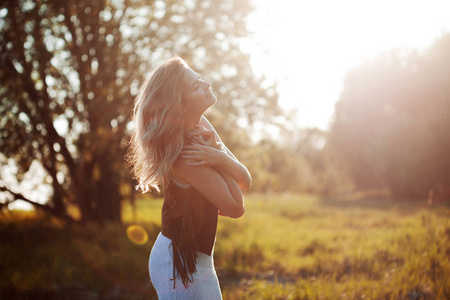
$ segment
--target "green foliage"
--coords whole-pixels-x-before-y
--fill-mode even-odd
[[[120,221],[120,203],[125,195],[119,190],[122,185],[134,185],[124,158],[131,127],[130,118],[134,98],[141,84],[150,71],[166,59],[178,54],[182,56],[206,79],[211,81],[219,101],[209,116],[231,149],[246,143],[248,131],[241,138],[234,135],[238,130],[237,119],[251,124],[257,119],[268,120],[279,113],[276,90],[262,78],[256,78],[249,64],[249,58],[239,50],[239,39],[248,35],[244,19],[252,9],[248,1],[226,0],[167,1],[121,0],[117,1],[89,0],[47,1],[41,0],[1,1],[0,44],[0,122],[1,129],[0,150],[8,159],[12,158],[19,168],[16,176],[20,179],[34,160],[38,160],[47,173],[45,180],[52,185],[53,194],[47,205],[57,215],[66,215],[66,205],[78,205],[82,221]],[[129,189],[128,195],[132,198],[133,189]]]
[[[327,133],[316,128],[295,128],[290,130],[283,129],[277,137],[266,138],[249,147],[238,156],[251,172],[253,179],[252,192],[280,192],[284,191],[330,195],[351,191],[353,185],[346,171],[332,156],[329,150],[324,145],[327,137]]]
[[[440,199],[449,197],[450,175],[450,134],[450,87],[448,80],[450,73],[450,34],[445,34],[430,47],[427,51],[420,55],[415,52],[408,53],[394,50],[365,63],[348,73],[340,99],[336,105],[334,122],[330,134],[330,147],[348,166],[358,187],[363,188],[388,186],[397,198],[426,198],[431,190]]]
[[[239,219],[220,218],[214,258],[224,299],[447,299],[450,294],[450,203],[428,205],[420,203],[393,202],[384,198],[322,199],[315,196],[285,194],[248,195],[246,202],[246,214]],[[149,232],[150,240],[144,247],[133,244],[126,236],[126,226],[110,224],[103,228],[96,225],[68,226],[45,216],[5,214],[0,217],[0,253],[2,258],[0,271],[1,295],[19,295],[44,299],[65,295],[74,295],[123,299],[153,299],[147,268],[148,255],[159,230],[162,199],[154,200],[138,200],[134,223],[130,207],[124,207],[124,224],[139,223]]]

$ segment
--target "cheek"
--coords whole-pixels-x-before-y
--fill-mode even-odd
[[[191,111],[196,110],[196,109],[199,105],[201,102],[201,98],[197,92],[191,92],[193,93],[186,94],[183,99],[182,103],[183,103],[184,110]]]
[[[203,93],[200,91],[197,91],[193,92],[189,95],[188,100],[191,105],[195,105],[196,103],[201,102],[201,101],[203,97]]]

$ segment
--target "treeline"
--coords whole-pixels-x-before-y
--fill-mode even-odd
[[[329,132],[322,132],[317,129],[300,129],[282,134],[277,139],[265,140],[258,143],[248,152],[246,157],[256,179],[254,189],[260,191],[295,191],[320,193],[328,195],[356,190],[377,189],[389,189],[395,199],[402,200],[421,199],[450,199],[450,34],[445,34],[425,51],[420,53],[413,50],[395,49],[365,62],[358,67],[349,71],[345,80],[343,91],[335,107],[335,112]]]
[[[334,195],[353,190],[353,185],[343,165],[339,165],[338,161],[334,159],[326,145],[329,133],[315,128],[296,128],[292,130],[281,130],[275,138],[261,140],[242,153],[242,159],[251,172],[253,177],[252,191],[261,192],[295,192],[328,195]]]
[[[381,55],[377,58],[367,62],[348,73],[340,99],[336,106],[333,124],[329,137],[330,148],[337,157],[346,163],[358,188],[388,187],[396,198],[408,199],[415,198],[425,199],[435,197],[445,199],[450,198],[450,34],[446,34],[436,41],[429,49],[422,53],[395,50]]]
[[[249,167],[254,179],[252,192],[283,191],[317,193],[329,195],[356,189],[389,187],[395,196],[411,198],[424,197],[430,193],[446,197],[450,184],[450,83],[450,35],[445,35],[424,53],[394,51],[367,62],[348,74],[342,94],[338,103],[330,132],[296,128],[279,106],[276,86],[262,77],[255,76],[249,63],[249,57],[240,50],[239,39],[249,36],[244,17],[251,11],[250,1],[198,0],[187,3],[136,0],[128,1],[85,1],[81,0],[55,1],[33,0],[25,1],[5,0],[0,5],[0,133],[1,164],[15,162],[14,176],[20,181],[33,162],[39,162],[46,174],[40,180],[50,185],[53,192],[46,204],[39,204],[0,177],[0,189],[6,196],[0,210],[15,200],[22,199],[57,216],[70,220],[68,206],[78,206],[82,222],[121,221],[121,202],[135,199],[134,182],[124,157],[132,126],[130,119],[133,102],[140,84],[151,69],[176,53],[187,59],[191,66],[211,82],[219,100],[208,116],[229,147]],[[251,142],[256,128],[263,124],[276,129],[276,134],[265,133],[263,138]]]

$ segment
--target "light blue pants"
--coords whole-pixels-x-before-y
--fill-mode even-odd
[[[173,256],[171,240],[160,233],[157,238],[151,252],[149,262],[149,270],[151,282],[156,290],[160,300],[171,299],[194,299],[217,300],[222,299],[220,288],[216,272],[214,268],[213,257],[199,252],[196,265],[197,271],[193,274],[193,283],[192,281],[186,289],[178,275],[176,281],[175,290],[173,284]]]

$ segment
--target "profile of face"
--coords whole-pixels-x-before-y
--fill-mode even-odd
[[[207,82],[200,78],[198,74],[194,72],[191,68],[187,67],[185,70],[184,81],[184,89],[182,94],[183,112],[184,116],[188,115],[194,118],[199,118],[206,110],[206,109],[215,104],[217,100],[213,93],[210,90],[210,83]]]

